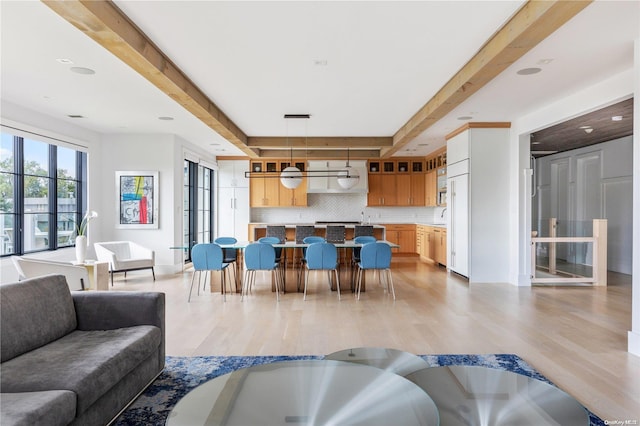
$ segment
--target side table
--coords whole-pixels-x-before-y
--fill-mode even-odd
[[[87,260],[82,263],[74,261],[72,264],[78,266],[82,266],[86,268],[89,276],[90,285],[87,290],[109,291],[109,279],[108,262],[102,262]]]

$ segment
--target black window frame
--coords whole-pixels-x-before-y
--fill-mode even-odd
[[[74,244],[68,245],[58,245],[58,199],[57,152],[59,145],[53,144],[45,140],[39,140],[37,136],[25,138],[12,133],[3,129],[2,133],[13,137],[13,155],[14,159],[13,170],[14,187],[13,185],[14,211],[6,214],[13,214],[13,250],[9,253],[0,253],[0,258],[55,250],[74,247]],[[48,193],[47,197],[48,213],[48,244],[46,248],[25,251],[24,231],[25,221],[25,212],[24,208],[25,198],[24,180],[25,176],[25,162],[24,145],[25,139],[48,144],[48,169],[47,179]],[[87,207],[87,153],[73,148],[69,148],[74,150],[76,155],[75,168],[75,179],[65,179],[76,181],[76,209],[73,213],[75,223],[80,224]]]

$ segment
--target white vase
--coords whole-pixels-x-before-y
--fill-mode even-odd
[[[80,235],[76,237],[75,241],[76,261],[79,263],[84,263],[86,258],[87,243],[87,239],[85,235]]]

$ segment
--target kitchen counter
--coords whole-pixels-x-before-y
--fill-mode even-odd
[[[432,227],[443,228],[447,229],[447,224],[445,223],[426,223],[420,222],[422,223],[416,223],[416,225],[428,226]]]

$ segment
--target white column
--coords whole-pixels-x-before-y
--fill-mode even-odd
[[[632,328],[628,335],[628,351],[636,355],[640,356],[640,134],[640,30],[638,36],[635,41],[634,58],[634,124],[633,147],[633,232],[632,294]]]

